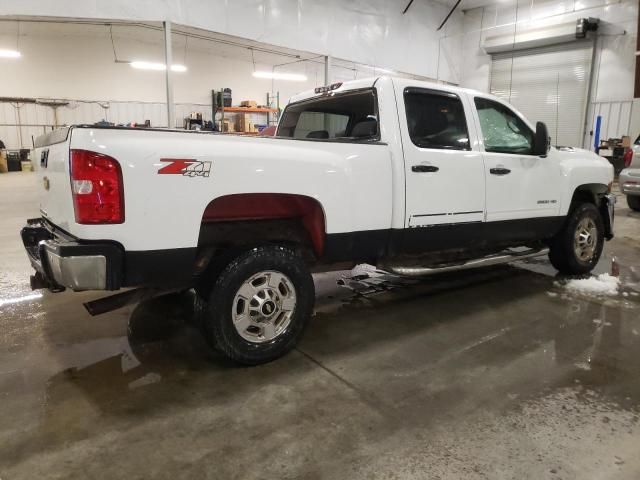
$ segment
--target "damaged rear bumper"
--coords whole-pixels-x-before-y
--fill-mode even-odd
[[[77,239],[58,230],[41,219],[30,219],[21,231],[22,240],[30,262],[36,273],[31,278],[32,289],[47,288],[53,291],[61,291],[68,287],[74,291],[89,290],[116,290],[120,288],[122,281],[123,252],[121,247],[114,243],[104,242],[81,242]]]

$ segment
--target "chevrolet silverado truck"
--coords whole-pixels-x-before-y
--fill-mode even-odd
[[[283,111],[274,137],[253,137],[161,129],[138,129],[81,125],[58,129],[36,140],[35,157],[41,181],[41,218],[28,220],[21,237],[34,269],[32,288],[112,291],[137,287],[114,295],[194,289],[204,305],[203,329],[211,344],[236,362],[253,365],[270,361],[293,349],[313,313],[315,296],[312,272],[342,270],[366,262],[398,275],[415,276],[511,261],[547,253],[554,268],[565,274],[584,274],[592,270],[601,255],[604,240],[613,237],[612,165],[585,149],[553,149],[544,123],[531,124],[514,108],[494,96],[470,90],[400,78],[382,77],[328,85],[293,97]],[[103,311],[120,305],[124,300],[115,300]]]

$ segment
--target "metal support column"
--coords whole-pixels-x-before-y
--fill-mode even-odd
[[[325,58],[324,84],[326,86],[331,85],[332,71],[332,57],[327,55]],[[330,130],[329,119],[329,115],[324,115],[324,130],[328,131]]]
[[[164,30],[165,50],[165,61],[166,69],[165,67],[166,83],[166,96],[168,128],[175,128],[175,111],[173,97],[173,91],[172,72],[171,67],[173,63],[172,60],[172,48],[171,21],[163,21]]]
[[[637,37],[636,44],[635,72],[634,91],[634,98],[640,98],[640,55],[639,57],[640,51],[640,38]],[[636,34],[640,33],[640,14],[638,17]]]
[[[325,60],[324,79],[324,85],[330,85],[331,83],[332,71],[332,57],[330,56],[325,56]]]

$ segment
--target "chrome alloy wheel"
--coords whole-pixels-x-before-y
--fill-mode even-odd
[[[582,261],[585,262],[591,261],[595,253],[598,242],[598,233],[596,225],[593,219],[587,217],[582,219],[578,224],[574,236],[574,251],[577,258]]]
[[[290,279],[282,273],[274,271],[263,271],[252,276],[243,283],[235,295],[232,307],[232,319],[237,332],[244,339],[253,343],[262,343],[274,340],[286,330],[290,323],[295,310],[296,302],[296,291]]]

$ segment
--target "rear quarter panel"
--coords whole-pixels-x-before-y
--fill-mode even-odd
[[[70,231],[75,223],[75,218],[72,199],[69,172],[69,141],[71,134],[70,129],[64,128],[37,139],[43,143],[42,147],[37,143],[32,155],[34,167],[39,179],[38,191],[39,205],[42,216],[50,220],[64,230]]]
[[[204,134],[170,131],[154,131],[90,128],[78,128],[73,131],[72,148],[82,148],[106,154],[118,160],[122,168],[125,203],[125,223],[116,225],[72,225],[69,231],[80,238],[117,240],[128,250],[136,251],[196,247],[203,213],[212,200],[223,195],[243,193],[289,193],[309,196],[319,201],[325,211],[326,233],[335,233],[390,228],[392,211],[391,156],[387,145],[304,141],[272,138],[253,138],[230,135]],[[209,176],[187,176],[176,174],[158,174],[159,170],[168,164],[160,159],[191,159],[212,163]]]

